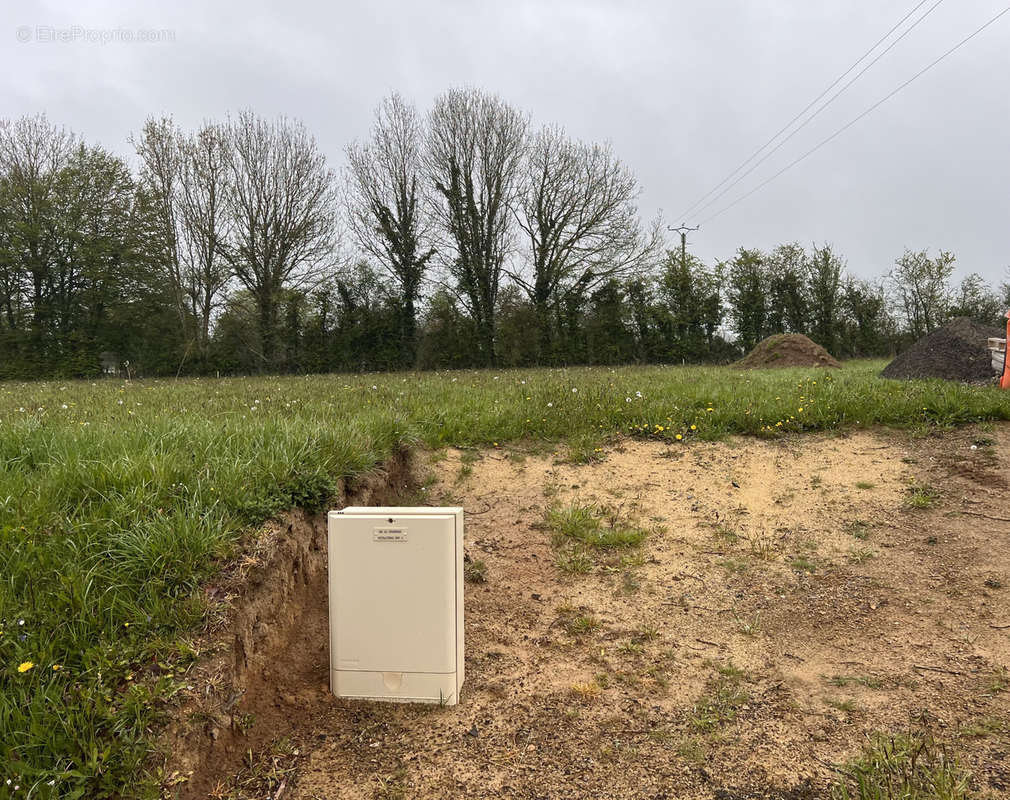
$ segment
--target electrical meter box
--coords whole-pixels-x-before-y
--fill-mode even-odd
[[[340,697],[389,701],[457,704],[464,677],[463,552],[463,509],[458,507],[349,507],[328,514],[328,564],[331,692]]]

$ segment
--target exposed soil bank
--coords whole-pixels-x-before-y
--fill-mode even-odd
[[[197,646],[203,656],[188,676],[188,687],[161,742],[166,759],[165,783],[172,796],[182,800],[207,798],[241,768],[243,758],[287,736],[305,721],[302,709],[295,713],[293,705],[320,706],[319,700],[328,693],[328,653],[326,551],[326,515],[294,511],[266,524],[232,569],[205,589],[219,617]],[[346,484],[333,506],[390,504],[414,486],[409,452],[405,450],[394,455],[381,469]]]

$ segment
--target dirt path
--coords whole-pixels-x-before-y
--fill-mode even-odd
[[[287,646],[292,672],[268,702],[293,723],[287,740],[245,772],[245,786],[282,786],[283,798],[785,798],[823,797],[836,765],[854,756],[868,733],[927,726],[973,771],[978,797],[1001,797],[1010,791],[1010,678],[1010,522],[975,515],[1010,518],[1005,479],[1010,426],[991,432],[963,431],[923,441],[892,433],[814,436],[771,442],[743,439],[686,446],[630,441],[606,451],[599,463],[575,465],[513,451],[435,456],[429,502],[467,507],[467,556],[486,565],[486,583],[467,585],[467,679],[461,706],[445,709],[343,702],[327,697],[325,644],[298,638]],[[650,530],[640,549],[600,557],[585,575],[562,570],[544,518],[548,509],[592,505]],[[260,704],[282,674],[258,684]],[[264,773],[263,763],[281,765],[273,779]]]

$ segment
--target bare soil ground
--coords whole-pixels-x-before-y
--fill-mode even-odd
[[[316,569],[297,598],[303,612],[232,704],[227,741],[199,779],[175,787],[182,796],[314,798],[818,798],[827,796],[837,765],[851,759],[871,732],[926,727],[974,774],[973,792],[982,799],[1010,794],[1010,498],[1006,486],[1010,425],[984,431],[966,429],[923,440],[891,432],[679,445],[630,440],[605,451],[597,464],[564,464],[563,455],[510,451],[431,454],[426,502],[466,506],[466,554],[486,565],[486,582],[468,584],[466,601],[467,677],[460,706],[438,708],[341,701],[327,695],[324,574]],[[604,506],[611,517],[643,525],[650,532],[640,548],[600,557],[585,575],[564,571],[544,520],[549,507]]]

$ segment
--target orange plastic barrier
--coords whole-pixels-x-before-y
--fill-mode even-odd
[[[1005,355],[1004,360],[1004,370],[999,385],[1001,389],[1010,389],[1010,361],[1008,361],[1009,357]],[[1008,311],[1006,315],[1007,319],[1007,346],[1010,350],[1010,311]]]

